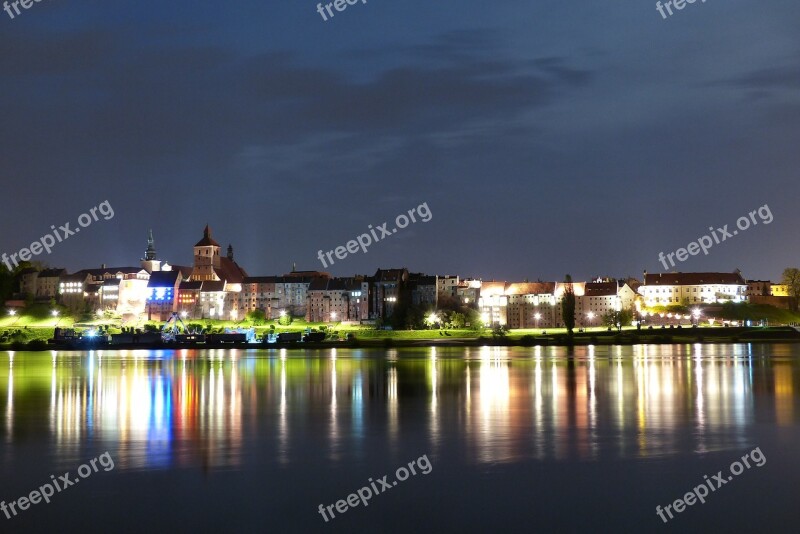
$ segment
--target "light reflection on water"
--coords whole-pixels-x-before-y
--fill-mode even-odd
[[[744,448],[752,444],[751,428],[758,418],[784,427],[796,424],[799,364],[791,358],[792,345],[697,345],[582,347],[571,349],[548,347],[512,348],[337,349],[312,351],[211,350],[18,353],[0,354],[0,401],[4,417],[2,462],[14,463],[15,449],[35,440],[46,445],[58,465],[74,466],[90,443],[95,450],[114,450],[116,464],[123,469],[158,469],[200,465],[205,468],[246,469],[250,456],[271,454],[282,465],[304,461],[300,450],[311,440],[319,454],[334,463],[365,454],[366,442],[378,440],[387,451],[396,453],[407,434],[422,434],[431,454],[459,450],[469,463],[486,464],[538,459],[595,461],[602,457],[643,458]]]

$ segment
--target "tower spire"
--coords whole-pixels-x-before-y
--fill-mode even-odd
[[[145,254],[145,260],[151,261],[156,259],[156,251],[154,243],[153,233],[152,229],[148,229],[148,245]]]

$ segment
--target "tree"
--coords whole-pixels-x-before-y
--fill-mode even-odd
[[[619,311],[612,311],[604,315],[602,319],[604,325],[616,328],[620,332],[623,326],[630,325],[633,319],[633,312],[630,310],[621,310]]]
[[[575,311],[576,303],[572,280],[570,275],[568,273],[565,278],[565,288],[562,300],[562,319],[567,330],[568,335],[572,337],[575,324]]]
[[[250,321],[255,325],[260,325],[264,323],[266,318],[265,311],[257,309],[247,313],[246,317]]]
[[[451,328],[456,329],[463,329],[467,322],[465,314],[458,312],[454,312],[450,314],[449,320],[449,324]]]
[[[0,297],[3,303],[11,297],[15,289],[15,274],[7,269],[4,265],[0,265]]]
[[[787,287],[790,298],[790,307],[792,311],[797,311],[798,303],[798,297],[800,297],[800,269],[796,268],[787,268],[783,271],[782,280],[782,284],[786,285]]]
[[[492,334],[493,338],[498,339],[504,338],[507,336],[508,330],[506,326],[497,324],[492,328]]]

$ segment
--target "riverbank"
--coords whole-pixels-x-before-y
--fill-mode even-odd
[[[286,349],[427,347],[526,346],[573,346],[606,345],[671,344],[700,344],[756,342],[762,343],[779,342],[800,342],[800,332],[790,327],[761,327],[757,328],[729,327],[725,328],[700,328],[670,329],[607,331],[599,331],[576,333],[571,337],[565,333],[549,334],[534,334],[495,336],[448,336],[440,339],[428,338],[404,338],[397,336],[402,332],[394,332],[384,337],[357,338],[345,341],[333,340],[311,343],[236,344],[226,343],[200,344],[152,343],[132,343],[117,345],[98,342],[79,344],[56,345],[47,343],[40,339],[25,343],[0,344],[0,350],[22,351],[73,350],[137,350],[160,349]]]

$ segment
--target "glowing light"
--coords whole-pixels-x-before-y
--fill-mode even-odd
[[[16,310],[10,309],[9,308],[8,313],[9,315],[14,316],[16,315]]]
[[[335,321],[337,316],[337,313],[336,312],[332,312],[331,315],[331,319]]]
[[[286,312],[285,310],[281,310],[280,313],[280,317],[284,317],[286,316]]]
[[[51,313],[53,317],[57,317],[59,314],[60,313],[56,310],[53,310]]]
[[[187,317],[188,313],[186,311],[182,311],[181,314],[182,317],[185,318]]]

